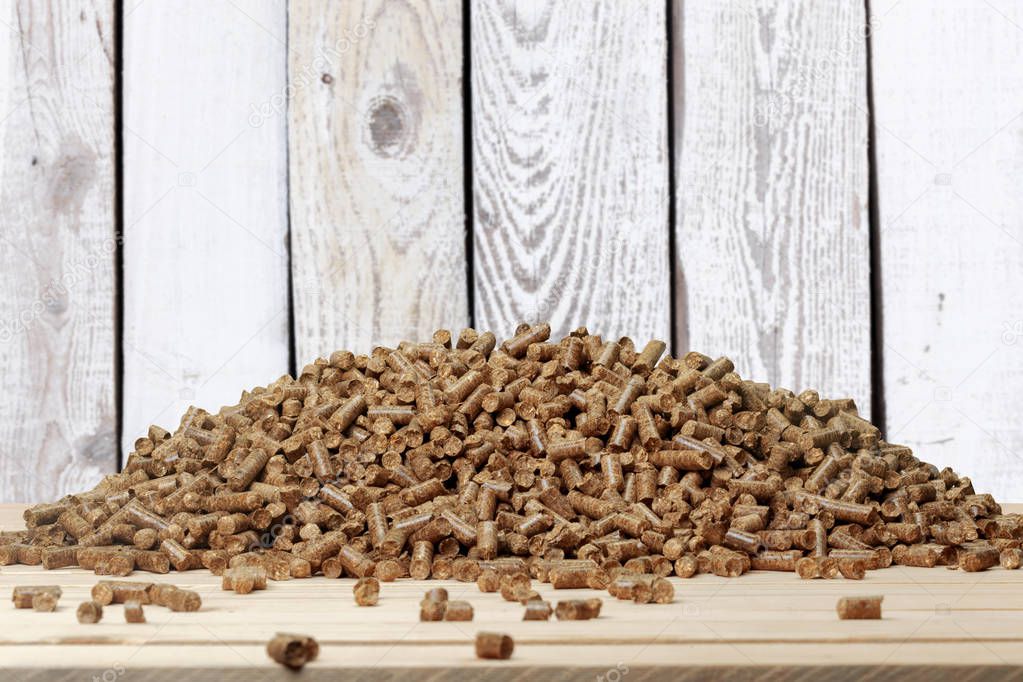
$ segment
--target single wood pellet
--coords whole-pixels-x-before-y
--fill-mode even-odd
[[[838,600],[836,608],[839,619],[881,619],[881,612],[882,596],[866,596],[862,597],[843,597]]]
[[[268,656],[276,662],[294,670],[299,670],[307,663],[316,659],[319,652],[319,646],[315,639],[304,635],[277,633],[268,643],[266,648]]]
[[[473,620],[474,611],[472,606],[468,601],[454,600],[447,601],[443,617],[444,621],[469,621]]]
[[[1018,548],[1005,548],[1000,555],[1000,565],[1004,568],[1010,570],[1020,569],[1023,558],[1023,551]]]
[[[103,605],[98,602],[90,599],[79,604],[76,611],[76,616],[79,623],[86,624],[93,624],[97,623],[102,619],[103,611]]]
[[[32,609],[38,612],[51,612],[56,611],[59,599],[59,595],[51,591],[39,591],[34,594],[32,598]]]
[[[588,620],[598,617],[600,612],[602,603],[599,598],[592,598],[588,599],[583,599],[563,600],[558,602],[555,608],[555,615],[560,620]]]
[[[514,649],[514,641],[509,635],[500,633],[486,632],[480,632],[476,634],[475,647],[477,657],[483,659],[492,659],[505,660],[511,657]]]
[[[373,606],[378,603],[380,588],[380,581],[374,577],[362,577],[353,585],[353,590],[355,602],[358,606]]]
[[[520,603],[531,595],[530,576],[558,587],[610,588],[617,569],[640,575],[689,577],[701,572],[735,578],[750,570],[791,571],[803,578],[850,577],[894,564],[976,571],[1019,563],[1004,541],[1023,535],[1023,516],[1006,513],[966,477],[919,460],[908,447],[884,442],[880,430],[859,416],[854,401],[773,387],[737,376],[732,361],[691,352],[679,357],[664,356],[665,343],[605,339],[582,328],[552,340],[548,324],[522,325],[503,343],[490,332],[440,330],[430,341],[375,348],[368,356],[339,350],[271,383],[243,393],[240,402],[213,413],[190,406],[173,432],[154,426],[137,439],[123,471],[105,477],[94,489],[25,510],[26,532],[0,547],[0,563],[83,568],[108,577],[206,568],[221,576],[237,568],[262,568],[270,581],[305,577],[456,578]],[[667,599],[652,580],[634,586],[632,600],[644,603]],[[179,610],[198,608],[199,597],[167,589],[162,598]],[[444,606],[425,606],[424,618],[443,619]]]
[[[541,620],[545,621],[549,620],[553,610],[549,602],[542,600],[526,601],[523,617],[523,621],[534,620]]]
[[[124,602],[124,613],[125,621],[129,623],[146,623],[142,602],[132,600],[128,601]]]

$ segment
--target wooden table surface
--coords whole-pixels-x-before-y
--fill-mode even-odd
[[[634,605],[591,590],[554,590],[540,583],[537,590],[549,600],[601,595],[605,603],[600,619],[587,622],[522,622],[522,606],[479,592],[473,583],[404,580],[382,585],[380,605],[368,609],[354,606],[351,580],[309,579],[270,583],[267,590],[242,596],[220,590],[218,578],[203,570],[163,576],[136,574],[140,579],[171,582],[201,592],[204,607],[195,613],[175,613],[159,607],[146,607],[147,624],[125,624],[121,606],[108,606],[99,625],[78,625],[75,616],[76,605],[87,597],[98,577],[81,569],[44,570],[40,567],[9,566],[0,571],[0,588],[6,593],[19,584],[60,584],[64,592],[56,614],[0,607],[0,663],[6,679],[45,680],[222,680],[297,679],[271,662],[263,651],[266,641],[278,630],[312,635],[321,643],[321,655],[300,674],[304,679],[337,679],[339,670],[361,679],[395,679],[414,675],[417,679],[454,680],[485,673],[500,680],[594,679],[606,682],[722,678],[837,679],[868,674],[876,679],[931,679],[935,677],[1023,679],[1023,571],[990,570],[982,573],[900,567],[869,573],[865,580],[800,581],[794,574],[755,572],[734,580],[704,574],[685,581],[673,578],[677,599],[670,605]],[[454,598],[470,600],[476,610],[474,622],[419,623],[417,602],[426,588],[443,584]],[[879,621],[838,621],[834,607],[840,595],[884,594],[884,618]],[[479,630],[506,632],[515,638],[515,653],[509,661],[478,661],[471,642]],[[20,506],[0,505],[0,529],[21,528]]]

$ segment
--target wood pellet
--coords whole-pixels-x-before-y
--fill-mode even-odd
[[[862,619],[881,619],[881,605],[883,600],[883,596],[864,596],[862,597],[844,597],[840,598],[836,605],[836,609],[839,619],[845,620]]]
[[[355,602],[358,606],[374,606],[378,603],[380,590],[380,582],[377,578],[371,577],[362,577],[353,585],[353,591]]]
[[[142,603],[135,600],[130,600],[123,603],[125,621],[129,623],[145,623],[146,621]]]
[[[484,632],[480,632],[476,634],[475,647],[477,657],[483,659],[493,659],[504,660],[510,658],[514,650],[514,642],[511,636],[502,633]]]
[[[316,659],[319,652],[319,646],[315,639],[305,635],[278,633],[268,642],[266,649],[268,656],[276,662],[294,670],[299,670],[306,664]]]
[[[248,592],[252,573],[272,581],[314,576],[393,579],[455,578],[520,603],[531,595],[530,578],[564,589],[631,587],[633,602],[660,603],[671,598],[659,579],[707,573],[734,578],[754,569],[791,572],[805,579],[860,576],[888,565],[953,566],[967,572],[1018,566],[1022,516],[1005,514],[990,495],[976,492],[969,478],[919,460],[908,447],[887,443],[848,398],[827,398],[810,389],[799,393],[740,378],[730,360],[693,352],[670,358],[659,340],[638,347],[630,338],[606,339],[582,329],[552,340],[548,324],[522,325],[502,343],[491,332],[441,330],[430,340],[358,354],[342,350],[308,364],[299,373],[244,392],[239,403],[211,412],[190,406],[173,432],[154,425],[136,441],[123,472],[106,476],[94,489],[25,510],[26,529],[0,544],[0,563],[23,563],[52,568],[76,565],[107,577],[209,568],[237,592]],[[160,599],[190,609],[197,601],[169,590]],[[428,619],[443,619],[445,608],[434,602],[422,609]]]

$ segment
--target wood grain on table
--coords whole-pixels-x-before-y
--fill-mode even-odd
[[[487,671],[503,679],[592,679],[663,680],[720,678],[845,679],[867,674],[873,679],[938,679],[982,674],[984,679],[1018,679],[1023,673],[1023,571],[992,570],[981,573],[897,567],[869,573],[864,581],[803,581],[788,573],[754,572],[733,580],[704,574],[688,580],[672,579],[677,599],[669,605],[635,605],[592,590],[552,590],[549,584],[533,584],[547,600],[599,596],[605,600],[600,618],[586,622],[522,622],[522,606],[478,591],[474,583],[402,580],[382,585],[380,605],[368,609],[354,606],[351,580],[309,579],[270,583],[267,590],[241,596],[220,590],[220,579],[203,570],[158,576],[136,572],[131,579],[172,583],[201,592],[204,607],[195,613],[174,613],[156,606],[146,606],[146,625],[126,625],[120,605],[107,606],[99,625],[78,625],[73,612],[99,578],[83,570],[11,566],[0,571],[0,591],[27,584],[60,584],[64,593],[56,614],[0,607],[0,662],[15,679],[62,680],[111,672],[126,679],[173,680],[186,673],[189,679],[295,679],[266,658],[264,644],[278,630],[313,635],[321,644],[321,657],[302,672],[308,679],[335,679],[339,672],[372,679],[392,679],[410,674],[440,680],[458,680]],[[473,622],[419,623],[418,602],[426,588],[445,585],[453,599],[468,599],[476,609]],[[884,594],[884,618],[879,621],[838,621],[834,605],[840,596]],[[507,632],[517,643],[512,659],[502,662],[477,661],[472,641],[479,630]],[[0,529],[20,528],[20,506],[0,506]],[[1023,511],[1020,504],[1005,511]]]

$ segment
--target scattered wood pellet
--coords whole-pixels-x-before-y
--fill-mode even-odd
[[[862,597],[843,597],[838,600],[836,608],[839,619],[845,620],[850,619],[881,619],[881,607],[883,596],[864,596]]]
[[[486,632],[480,632],[476,634],[475,647],[477,658],[505,660],[511,657],[514,649],[514,641],[509,635],[500,633]]]
[[[563,600],[558,602],[555,608],[555,615],[560,620],[586,620],[597,618],[600,612],[602,603],[599,598],[592,598],[588,599],[583,599]]]
[[[528,574],[524,573],[513,573],[502,575],[500,581],[500,591],[502,598],[508,601],[521,601],[529,596],[531,589],[531,580]]]
[[[98,622],[102,619],[103,611],[103,605],[94,600],[88,600],[79,604],[76,611],[76,616],[79,623],[86,624],[93,624]]]
[[[523,616],[523,620],[549,620],[553,611],[549,602],[542,600],[535,600],[526,602]]]
[[[473,620],[474,612],[472,605],[468,601],[454,600],[446,601],[446,607],[444,611],[443,620],[448,621],[469,621]]]
[[[266,648],[268,656],[274,661],[291,669],[298,670],[308,663],[316,659],[319,652],[319,646],[315,639],[304,635],[277,633],[268,643]]]
[[[845,579],[860,580],[865,577],[866,567],[863,561],[856,559],[843,559],[838,561],[838,570]]]
[[[59,595],[55,592],[51,591],[39,591],[34,594],[32,598],[32,609],[38,612],[51,612],[56,611],[59,599]]]
[[[378,603],[380,588],[380,581],[374,577],[364,577],[357,580],[353,587],[355,603],[359,606],[373,606]]]
[[[1018,548],[1008,548],[1003,550],[1000,555],[1000,565],[1004,568],[1010,570],[1019,569],[1023,560],[1023,551]]]
[[[51,595],[57,599],[62,595],[62,591],[60,587],[55,585],[41,585],[39,586],[17,586],[13,588],[12,595],[12,600],[15,608],[22,609],[26,609],[33,608],[33,601],[36,595],[42,593],[46,593]]]
[[[124,602],[124,613],[125,621],[129,623],[146,623],[142,602],[132,600],[128,601]]]
[[[501,581],[500,576],[495,570],[489,569],[484,569],[477,578],[477,586],[480,591],[489,593],[496,592],[500,589]]]
[[[192,612],[197,611],[201,608],[202,602],[200,595],[195,591],[180,588],[174,585],[163,583],[156,583],[149,590],[149,598],[152,603],[169,609],[176,612]]]

